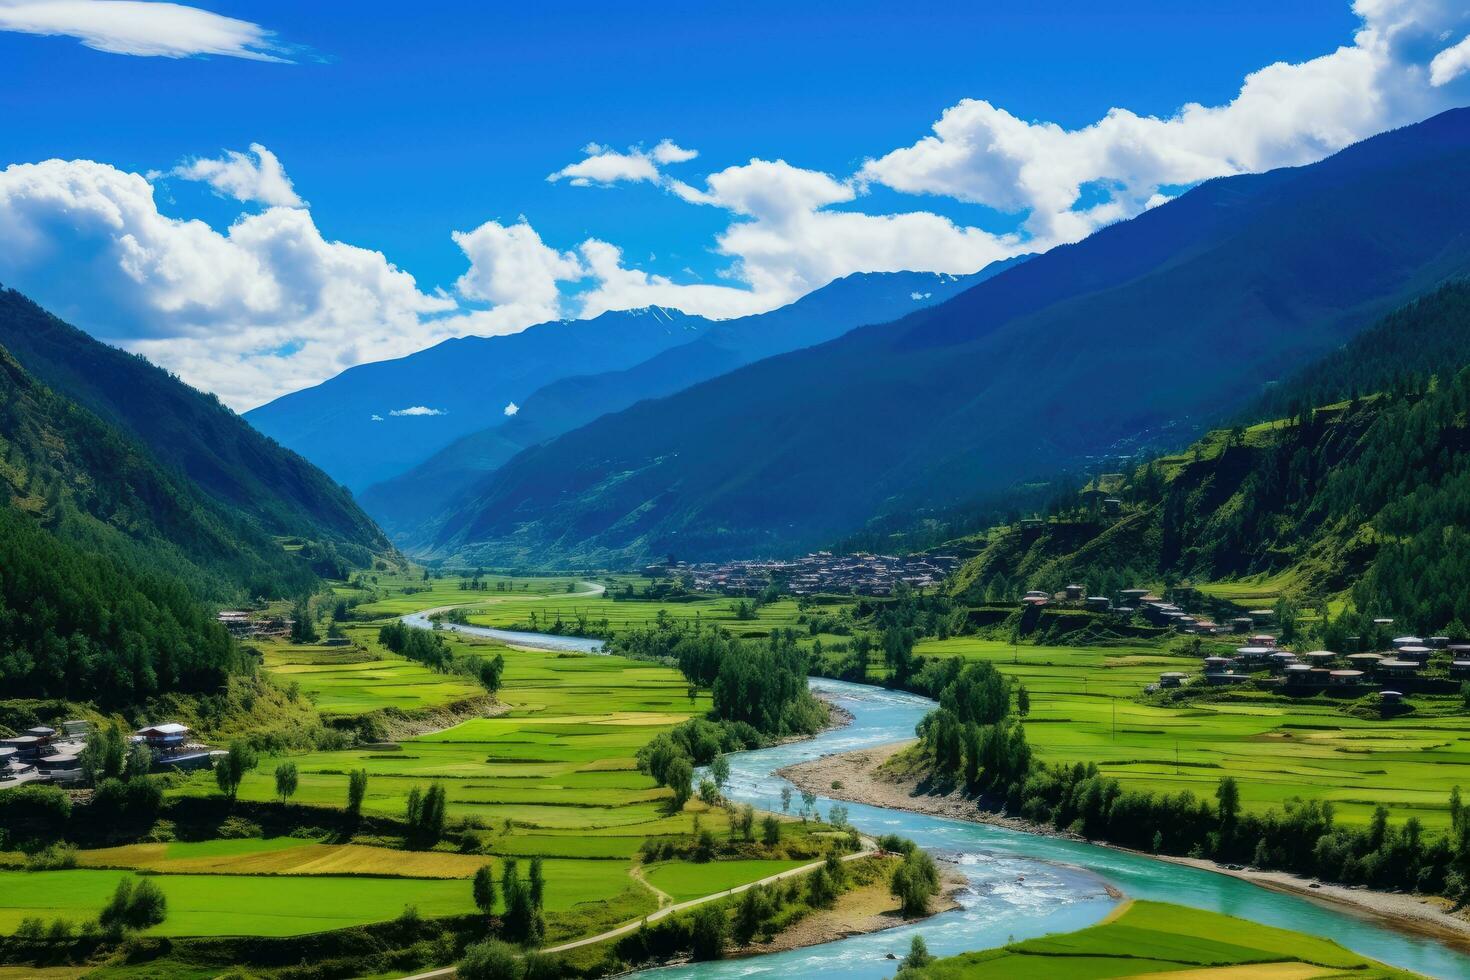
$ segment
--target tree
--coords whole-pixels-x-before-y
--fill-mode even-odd
[[[767,815],[762,822],[763,833],[762,837],[763,843],[767,846],[776,846],[781,840],[781,822],[773,815]]]
[[[240,783],[247,772],[254,769],[258,764],[258,755],[248,744],[241,740],[235,740],[231,744],[227,754],[215,762],[215,774],[217,784],[222,792],[233,801],[236,797]]]
[[[725,954],[728,942],[729,925],[723,909],[715,904],[706,904],[698,907],[694,915],[691,930],[693,960],[706,961],[722,959]]]
[[[903,964],[904,968],[918,969],[933,963],[934,958],[928,951],[927,946],[921,935],[915,934],[912,939],[908,955],[904,959]]]
[[[290,761],[284,761],[277,766],[275,772],[275,787],[277,796],[282,802],[294,795],[298,786],[298,770],[296,764]]]
[[[366,769],[356,769],[349,774],[346,813],[355,820],[359,818],[367,787],[368,775]]]
[[[292,611],[292,623],[290,633],[291,642],[299,644],[315,643],[319,639],[310,610],[309,601],[305,599],[297,600]]]
[[[1020,685],[1017,692],[1017,702],[1016,700],[1017,713],[1020,717],[1024,718],[1029,715],[1030,707],[1030,699],[1028,690],[1024,685]],[[918,935],[914,939],[919,940]]]
[[[673,790],[672,808],[676,812],[682,810],[689,799],[692,792],[693,768],[688,759],[681,756],[671,762],[666,772],[667,785]]]
[[[730,779],[730,769],[729,760],[722,754],[715,757],[709,768],[710,774],[719,789],[723,792]]]
[[[529,897],[534,908],[540,910],[543,906],[545,883],[542,857],[536,856],[531,859],[528,874]]]
[[[114,723],[95,731],[81,752],[78,760],[85,779],[94,786],[103,779],[114,779],[122,777],[127,760],[126,747],[120,728]]]
[[[136,882],[132,877],[125,877],[119,881],[113,894],[99,914],[99,923],[103,928],[113,932],[144,929],[164,921],[167,913],[167,901],[160,888],[146,877]]]
[[[890,881],[890,891],[899,901],[902,915],[908,919],[927,914],[929,899],[939,893],[939,874],[933,859],[924,851],[916,849],[905,857],[903,861],[894,871]]]
[[[783,813],[789,813],[793,792],[791,785],[783,785],[780,792]]]
[[[127,752],[125,767],[125,775],[128,780],[148,775],[152,768],[153,762],[153,755],[152,751],[144,740],[130,743]]]
[[[1219,781],[1215,794],[1218,806],[1219,820],[1219,830],[1222,847],[1228,847],[1234,838],[1240,806],[1240,798],[1239,789],[1234,777],[1226,776]]]
[[[472,881],[472,893],[474,902],[479,909],[487,915],[492,914],[496,899],[496,888],[491,865],[487,864],[477,869]]]

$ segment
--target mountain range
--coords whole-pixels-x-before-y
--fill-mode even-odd
[[[940,304],[886,325],[858,328],[832,341],[758,361],[664,398],[643,401],[520,453],[461,495],[460,507],[438,525],[428,553],[484,564],[622,564],[665,553],[699,559],[786,552],[825,543],[876,515],[959,501],[1111,451],[1121,442],[1181,420],[1208,421],[1238,410],[1273,381],[1336,348],[1378,316],[1470,268],[1470,189],[1460,177],[1470,165],[1470,110],[1458,110],[1362,142],[1314,165],[1209,181],[1165,204],[1014,267]]]
[[[914,310],[937,304],[1025,259],[1020,257],[995,263],[968,277],[922,272],[855,274],[832,282],[789,305],[770,312],[717,322],[705,321],[692,340],[664,350],[629,368],[561,377],[524,398],[516,414],[482,430],[460,438],[408,472],[370,488],[360,497],[364,507],[404,546],[411,547],[431,541],[438,522],[469,487],[525,449],[643,400],[665,396],[762,358],[824,342],[861,325],[888,322]],[[597,320],[585,329],[601,330]]]

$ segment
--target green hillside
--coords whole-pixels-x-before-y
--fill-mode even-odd
[[[199,392],[142,358],[108,346],[56,318],[14,290],[0,290],[0,342],[33,377],[139,440],[163,466],[177,470],[206,494],[270,534],[296,536],[329,543],[358,564],[366,563],[372,553],[390,550],[387,540],[346,491],[306,460],[263,436],[212,396]]]
[[[0,688],[7,697],[57,697],[124,706],[161,692],[212,691],[241,666],[239,650],[201,601],[302,591],[316,581],[309,568],[262,533],[162,468],[132,440],[30,378],[7,352],[0,348],[0,485],[6,496],[0,511]]]
[[[1120,473],[1098,477],[1082,491],[1057,497],[1043,526],[1008,525],[989,534],[984,549],[956,575],[951,589],[972,601],[1013,596],[1029,587],[1056,588],[1075,580],[1104,595],[1140,582],[1231,580],[1254,576],[1271,577],[1267,594],[1284,592],[1311,606],[1345,596],[1359,615],[1392,616],[1423,632],[1440,631],[1453,622],[1470,623],[1470,536],[1465,532],[1470,511],[1470,369],[1461,368],[1470,358],[1470,286],[1456,282],[1397,311],[1326,360],[1284,384],[1265,399],[1262,409],[1311,397],[1347,399],[1278,420],[1214,431],[1181,454],[1154,459]],[[1351,393],[1387,383],[1386,390],[1353,398]],[[1109,513],[1108,498],[1122,501],[1117,513]],[[1418,373],[1429,365],[1439,367],[1439,376]]]

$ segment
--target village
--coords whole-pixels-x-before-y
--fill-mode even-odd
[[[64,785],[83,781],[85,772],[83,755],[94,730],[93,724],[85,720],[66,720],[60,730],[45,726],[34,726],[15,736],[0,739],[0,787],[7,788],[34,782],[44,782]],[[150,752],[152,770],[192,770],[211,766],[216,755],[223,753],[195,741],[191,729],[177,721],[141,727],[128,737],[129,744],[143,744]]]
[[[1195,616],[1179,605],[1142,588],[1120,590],[1116,598],[1088,594],[1084,585],[1071,584],[1058,593],[1030,590],[1020,600],[1022,607],[1035,610],[1052,607],[1088,611],[1126,621],[1137,616],[1153,626],[1200,638],[1234,636],[1244,638],[1231,655],[1220,655],[1213,646],[1203,652],[1202,674],[1196,677],[1177,671],[1162,672],[1156,688],[1179,688],[1195,682],[1211,686],[1229,686],[1254,681],[1300,694],[1322,689],[1352,692],[1377,688],[1384,705],[1398,704],[1406,692],[1455,693],[1463,682],[1470,681],[1470,643],[1454,642],[1447,636],[1422,637],[1407,635],[1393,638],[1387,650],[1317,651],[1294,652],[1281,646],[1279,630],[1272,632],[1276,615],[1274,609],[1253,609],[1222,624],[1202,614]],[[1374,626],[1387,630],[1395,621],[1387,618],[1374,620]],[[1363,645],[1362,637],[1350,637],[1354,648]]]
[[[920,590],[935,586],[959,567],[961,559],[955,556],[922,554],[901,556],[867,554],[835,555],[827,550],[790,560],[755,560],[692,564],[680,561],[650,566],[643,571],[646,576],[692,578],[694,591],[743,596],[756,595],[773,586],[785,594],[800,596],[828,593],[880,596],[891,595],[901,584]]]

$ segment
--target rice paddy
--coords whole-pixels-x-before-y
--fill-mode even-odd
[[[1137,702],[1135,697],[1164,670],[1199,671],[1198,658],[1179,657],[1155,647],[1046,647],[967,638],[921,643],[918,653],[988,661],[1027,686],[1032,709],[1025,722],[1028,739],[1046,762],[1094,762],[1130,789],[1175,792],[1186,789],[1208,799],[1224,774],[1236,777],[1245,807],[1260,811],[1295,797],[1332,800],[1341,823],[1365,823],[1380,802],[1400,820],[1414,814],[1431,828],[1448,825],[1448,797],[1455,784],[1470,787],[1470,736],[1463,716],[1436,716],[1429,711],[1389,720],[1365,720],[1345,714],[1337,703],[1320,696],[1301,700],[1239,691],[1223,700],[1165,707]]]

